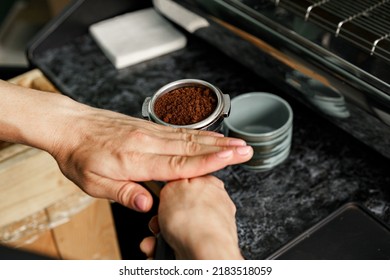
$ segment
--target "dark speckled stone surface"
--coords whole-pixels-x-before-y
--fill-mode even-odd
[[[264,259],[280,247],[316,223],[347,202],[354,201],[361,203],[380,219],[390,226],[390,162],[294,100],[281,93],[271,85],[209,46],[193,38],[189,38],[188,46],[182,50],[118,71],[107,60],[89,36],[85,35],[58,49],[51,50],[37,59],[37,64],[64,93],[81,102],[98,107],[117,111],[137,117],[141,117],[141,106],[145,97],[152,95],[158,88],[174,80],[185,78],[195,78],[209,81],[233,97],[239,94],[252,91],[266,91],[281,95],[291,104],[294,114],[292,149],[289,158],[282,164],[271,171],[260,173],[249,171],[240,166],[232,166],[215,173],[226,183],[226,187],[237,206],[237,221],[241,248],[247,259]]]

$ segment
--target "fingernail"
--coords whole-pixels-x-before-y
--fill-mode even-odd
[[[232,146],[245,146],[246,144],[246,142],[244,140],[240,139],[233,139],[229,141],[229,145]]]
[[[159,232],[158,220],[157,216],[153,216],[149,222],[148,225],[150,231],[155,235],[157,235]]]
[[[248,155],[252,150],[252,147],[250,146],[239,146],[241,147],[237,147],[236,150],[238,154],[244,156],[244,155]]]
[[[148,199],[145,195],[141,194],[135,197],[135,201],[134,202],[136,207],[139,211],[143,211],[143,212],[147,210],[146,208],[147,208]]]
[[[224,150],[222,151],[221,151],[216,154],[217,156],[218,157],[222,159],[224,159],[228,158],[232,156],[233,152],[232,150]]]

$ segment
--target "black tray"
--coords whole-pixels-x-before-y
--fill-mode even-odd
[[[60,47],[77,37],[87,34],[89,31],[88,27],[92,24],[118,15],[152,6],[152,0],[113,0],[109,1],[105,0],[74,0],[57,16],[50,21],[31,41],[26,48],[26,55],[31,67],[39,68],[52,83],[63,93],[67,93],[57,75],[50,69],[41,64],[37,57],[52,49]]]
[[[320,260],[367,260],[390,259],[390,229],[366,209],[362,206],[356,203],[348,203],[308,230],[267,258],[270,259],[290,259],[307,260],[311,259]]]

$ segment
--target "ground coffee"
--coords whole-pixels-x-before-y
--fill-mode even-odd
[[[159,118],[165,122],[176,125],[190,125],[201,121],[207,118],[216,109],[217,103],[217,98],[214,92],[212,92],[209,88],[203,87],[188,86],[176,89],[173,90],[164,94],[157,99],[154,105],[154,111],[158,118]]]

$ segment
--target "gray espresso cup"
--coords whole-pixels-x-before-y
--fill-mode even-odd
[[[241,138],[247,142],[247,144],[252,146],[254,150],[254,154],[251,160],[242,164],[247,168],[259,171],[268,171],[281,163],[289,156],[292,136],[292,128],[293,112],[290,106],[285,100],[278,96],[270,93],[260,92],[252,92],[239,95],[231,100],[231,110],[229,118],[224,120],[224,128],[225,134],[231,137]]]

